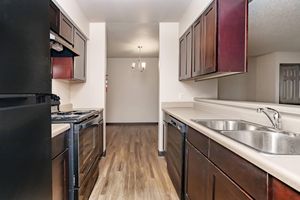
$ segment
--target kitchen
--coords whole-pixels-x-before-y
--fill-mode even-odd
[[[295,0],[210,0],[142,1],[86,1],[82,0],[24,1],[11,0],[0,2],[1,45],[0,63],[3,71],[0,75],[1,161],[1,186],[0,199],[211,199],[300,199],[300,173],[298,165],[300,161],[299,96],[300,47],[299,1]]]

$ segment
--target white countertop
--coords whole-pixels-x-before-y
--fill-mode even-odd
[[[52,138],[53,138],[58,135],[70,129],[70,124],[52,124]]]
[[[224,136],[214,131],[196,123],[190,120],[193,119],[232,119],[228,113],[226,114],[220,112],[220,114],[206,110],[197,109],[193,107],[184,107],[170,108],[164,107],[163,111],[176,118],[184,123],[189,126],[197,130],[232,151],[278,179],[300,192],[300,156],[273,155],[263,154],[235,141]]]

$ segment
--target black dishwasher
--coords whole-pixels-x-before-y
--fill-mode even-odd
[[[186,125],[175,119],[171,117],[169,123],[168,121],[167,141],[166,156],[167,168],[169,175],[177,193],[180,198],[180,199],[184,199],[183,187],[184,185],[184,162],[185,138],[187,127]]]

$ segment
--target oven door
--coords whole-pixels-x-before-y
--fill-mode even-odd
[[[75,136],[74,140],[75,144],[74,158],[75,164],[75,173],[78,177],[75,177],[75,186],[79,187],[88,175],[94,163],[98,160],[99,154],[100,143],[101,139],[100,139],[102,119],[98,115],[98,117],[88,120],[82,123],[77,125],[78,127],[75,132]]]

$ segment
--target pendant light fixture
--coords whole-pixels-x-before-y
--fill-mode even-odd
[[[142,62],[141,58],[141,54],[142,46],[138,46],[139,53],[139,57],[137,61],[138,62],[133,62],[131,66],[132,69],[135,70],[140,70],[138,71],[143,72],[146,68],[146,62]]]

